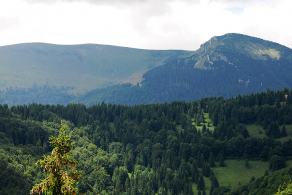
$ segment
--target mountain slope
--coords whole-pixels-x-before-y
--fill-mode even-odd
[[[152,69],[144,74],[143,81],[138,86],[129,85],[125,85],[108,88],[88,93],[81,101],[89,103],[95,103],[99,101],[126,104],[155,103],[182,100],[191,100],[211,96],[218,96],[229,97],[241,94],[245,94],[262,91],[269,89],[292,88],[292,50],[279,44],[257,38],[239,34],[227,34],[219,37],[214,37],[203,45],[190,57],[177,59],[173,59],[164,65]]]
[[[187,101],[212,96],[231,97],[240,94],[246,94],[273,89],[292,88],[292,50],[277,43],[241,34],[230,33],[212,38],[201,46],[196,52],[171,50],[167,51],[151,50],[145,50],[92,44],[71,46],[62,46],[36,43],[30,44],[24,44],[0,47],[0,103],[14,104],[33,103],[66,104],[72,102],[91,104],[102,102],[124,104],[144,104],[177,101]]]
[[[20,44],[0,47],[0,68],[1,76],[0,82],[2,90],[8,88],[14,87],[23,88],[30,88],[36,86],[42,86],[46,85],[50,87],[68,87],[72,88],[73,92],[80,93],[93,89],[115,84],[127,82],[134,83],[138,81],[143,74],[148,70],[163,64],[170,58],[175,58],[182,55],[187,55],[191,52],[183,51],[170,51],[148,50],[137,49],[122,47],[103,45],[88,44],[82,45],[58,45],[38,43],[30,43],[26,44]]]

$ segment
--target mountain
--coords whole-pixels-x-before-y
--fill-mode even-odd
[[[214,37],[204,44],[190,57],[174,59],[163,65],[154,68],[144,74],[142,82],[135,86],[131,85],[123,85],[92,91],[83,97],[82,102],[96,103],[101,101],[115,103],[127,104],[156,103],[184,100],[192,100],[212,96],[216,96],[231,97],[240,94],[245,94],[273,89],[292,88],[292,50],[276,43],[249,36],[234,33],[221,36]]]
[[[28,43],[24,44],[20,44],[0,47],[0,103],[18,104],[34,102],[45,103],[67,103],[73,100],[76,96],[97,88],[102,88],[123,83],[130,83],[134,84],[139,82],[145,72],[163,64],[169,60],[181,56],[188,56],[194,52],[187,51],[163,50],[147,50],[113,46],[92,44],[78,45],[58,45],[39,43]]]
[[[86,45],[64,46],[37,43],[16,45],[0,47],[0,69],[1,75],[0,80],[1,88],[0,103],[18,104],[35,102],[39,103],[64,104],[72,102],[91,104],[102,102],[124,104],[144,104],[177,101],[187,101],[212,96],[231,97],[240,94],[246,94],[273,89],[292,88],[292,49],[273,42],[241,34],[230,33],[212,38],[201,46],[197,51],[188,51],[170,50],[166,51],[134,49],[130,48],[90,44]]]

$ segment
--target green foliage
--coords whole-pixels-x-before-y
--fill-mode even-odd
[[[250,136],[253,137],[258,138],[262,138],[266,137],[265,131],[264,130],[261,125],[251,124],[250,125],[246,125],[248,126],[246,127]]]
[[[42,178],[51,175],[43,173],[35,164],[35,160],[52,150],[48,145],[49,135],[56,135],[55,129],[60,127],[59,122],[64,119],[71,122],[74,127],[70,134],[65,133],[62,139],[51,140],[53,147],[60,148],[44,159],[43,163],[52,163],[49,157],[56,157],[56,151],[63,154],[69,163],[73,161],[78,162],[76,167],[81,173],[76,186],[80,194],[179,194],[198,194],[197,186],[202,184],[203,177],[204,187],[200,187],[200,193],[225,194],[239,187],[252,191],[264,192],[252,194],[268,194],[276,192],[282,180],[277,176],[275,180],[267,181],[273,174],[268,172],[265,181],[276,190],[264,191],[260,185],[253,185],[268,169],[268,161],[272,161],[275,155],[284,159],[292,158],[292,143],[289,124],[292,124],[292,100],[288,99],[286,104],[277,105],[278,100],[288,91],[280,91],[235,98],[228,100],[220,98],[210,98],[195,102],[183,103],[176,102],[169,104],[154,105],[128,106],[102,104],[90,107],[79,104],[61,105],[40,105],[36,104],[10,107],[0,105],[0,155],[11,169],[19,178],[15,183],[19,186],[31,189],[33,183],[40,183]],[[210,120],[216,126],[213,133],[206,130],[198,131],[192,124],[194,116],[205,116],[201,113],[208,113]],[[278,125],[280,130],[285,126],[287,133],[284,140],[265,133],[272,119]],[[260,126],[265,136],[254,136],[250,125]],[[4,191],[14,192],[11,185],[1,186]],[[63,168],[71,176],[71,167],[64,164]],[[67,144],[59,147],[62,140]],[[15,191],[20,188],[16,186]]]
[[[283,159],[284,158],[277,155],[273,155],[270,160],[269,165],[269,169],[273,171],[281,169],[285,167],[286,165],[285,160]]]
[[[215,128],[215,127],[211,119],[210,118],[209,113],[199,112],[192,120],[192,125],[194,125],[194,127],[198,130],[202,132],[205,132],[207,130],[211,132],[213,132]]]
[[[198,181],[197,188],[200,192],[201,191],[205,190],[205,184],[203,176],[200,176]]]
[[[289,183],[285,186],[286,185],[282,186],[281,187],[276,194],[277,195],[291,195],[292,193],[292,183],[290,180],[290,183]]]
[[[227,165],[223,167],[217,167],[213,168],[214,174],[218,180],[221,187],[226,187],[233,190],[241,186],[246,184],[254,177],[258,177],[263,176],[265,172],[268,168],[268,164],[267,162],[259,161],[249,161],[249,166],[251,167],[246,167],[245,162],[245,160],[241,159],[243,160],[226,160],[225,164]]]
[[[112,190],[113,186],[110,173],[111,167],[119,166],[119,159],[116,154],[110,154],[98,147],[94,144],[84,135],[85,133],[84,128],[80,128],[75,130],[73,137],[72,135],[74,149],[72,151],[72,155],[74,159],[78,162],[77,168],[81,173],[77,186],[80,193],[90,192],[94,194],[105,194],[103,193],[109,194]]]
[[[21,174],[10,165],[6,160],[0,159],[0,191],[2,195],[21,194],[25,194],[25,191],[28,191],[31,185],[31,181],[27,179],[24,175]]]
[[[47,177],[38,184],[34,185],[31,191],[31,194],[50,194],[54,195],[67,194],[76,194],[77,190],[76,185],[76,181],[78,177],[78,174],[75,169],[76,167],[76,163],[72,158],[70,152],[72,145],[71,138],[69,134],[69,125],[63,121],[62,121],[60,129],[59,128],[58,136],[54,136],[50,137],[50,142],[53,148],[51,155],[47,155],[42,159],[37,162],[47,173]]]
[[[282,185],[291,182],[292,169],[290,168],[285,168],[287,169],[283,169],[276,171],[270,172],[266,172],[265,175],[256,179],[251,180],[248,184],[241,187],[234,191],[234,194],[245,194],[249,195],[258,194],[274,194],[279,191],[279,186],[281,191],[281,187],[286,187]]]
[[[219,188],[219,183],[215,175],[211,175],[211,179],[210,177],[211,181],[211,185],[210,194],[213,195],[211,194],[216,194],[215,191],[215,190]]]

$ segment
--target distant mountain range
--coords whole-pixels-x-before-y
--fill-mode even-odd
[[[75,102],[93,104],[101,102],[123,104],[139,104],[158,103],[174,101],[187,101],[212,96],[230,97],[240,94],[245,94],[272,89],[292,88],[292,49],[276,43],[245,35],[232,33],[211,38],[196,51],[164,50],[146,50],[112,46],[91,44],[83,45],[56,45],[40,43],[33,43],[13,45],[0,47],[0,103],[13,104],[41,103],[48,104],[64,104]]]

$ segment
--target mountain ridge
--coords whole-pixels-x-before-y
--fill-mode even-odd
[[[91,104],[102,102],[124,104],[137,104],[160,103],[174,101],[187,101],[212,96],[231,97],[237,95],[263,91],[267,89],[292,88],[292,49],[271,41],[236,33],[229,33],[224,35],[213,37],[202,45],[197,51],[168,50],[149,50],[91,44],[72,46],[66,46],[50,45],[49,49],[38,49],[34,44],[14,46],[20,50],[13,50],[7,57],[3,51],[3,47],[0,47],[0,65],[6,64],[7,69],[9,60],[14,68],[22,71],[21,67],[26,67],[23,73],[18,73],[19,78],[14,76],[14,72],[1,71],[4,79],[0,79],[0,83],[5,84],[5,78],[11,76],[13,82],[28,85],[31,71],[34,81],[38,82],[39,87],[45,86],[56,91],[54,96],[58,97],[63,95],[59,89],[68,89],[67,96],[64,101],[54,101],[42,100],[42,97],[37,103],[63,103],[77,102]],[[21,104],[21,99],[8,91],[4,92],[0,93],[0,101],[7,103],[6,99],[10,99],[9,104]],[[26,104],[30,102],[29,95],[33,94],[31,100],[39,100],[37,94],[41,97],[45,95],[37,87],[32,90],[28,90],[24,97]],[[21,62],[12,63],[16,60],[21,58]],[[30,52],[34,55],[31,59]]]
[[[44,42],[24,42],[22,43],[17,43],[4,45],[0,45],[0,48],[10,47],[21,46],[43,46],[68,47],[92,46],[105,47],[112,47],[117,48],[132,49],[136,50],[153,51],[181,51],[192,52],[196,50],[181,49],[174,49],[176,48],[170,49],[161,49],[143,48],[129,46],[117,45],[109,44],[91,43],[86,43],[68,44],[63,44]]]
[[[0,67],[2,74],[9,78],[9,84],[15,82],[14,87],[21,87],[29,88],[34,85],[37,80],[39,86],[47,84],[54,87],[59,85],[67,87],[73,87],[82,88],[81,91],[85,91],[112,83],[116,84],[129,79],[133,74],[142,73],[153,67],[157,66],[164,62],[167,58],[189,52],[187,51],[171,51],[163,50],[155,51],[104,45],[76,45],[72,46],[66,45],[62,45],[31,43],[29,44],[23,44],[0,47]],[[72,82],[71,78],[77,77],[81,74],[84,77],[85,81]],[[17,81],[13,73],[22,80]],[[30,76],[34,77],[32,81],[28,81]],[[42,77],[38,77],[39,72]],[[85,82],[85,86],[80,84]],[[52,76],[57,78],[50,79]],[[56,80],[59,82],[54,82]]]
[[[231,97],[240,94],[245,94],[273,89],[291,88],[292,84],[291,80],[292,66],[292,50],[288,48],[272,42],[261,39],[238,34],[229,34],[213,38],[204,44],[190,57],[181,59],[176,59],[164,65],[155,68],[144,74],[143,81],[139,86],[127,86],[125,85],[118,87],[96,91],[96,93],[91,92],[85,96],[88,99],[80,102],[86,102],[91,98],[93,104],[102,101],[112,103],[130,104],[149,103],[160,103],[172,101],[186,101],[212,96],[216,96]],[[283,57],[275,58],[272,53],[264,53],[270,49],[273,49],[279,52]],[[211,48],[207,46],[214,40],[219,39],[219,43],[211,43]],[[254,54],[253,50],[248,53],[248,49],[252,49],[262,52]],[[235,50],[230,44],[236,47]],[[222,38],[225,42],[221,43]]]

